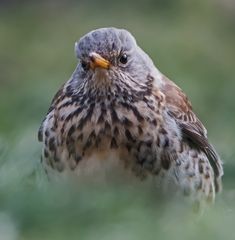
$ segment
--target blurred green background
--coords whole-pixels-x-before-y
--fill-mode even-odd
[[[1,0],[0,5],[0,240],[31,239],[153,239],[234,239],[235,203],[235,137],[235,0],[163,0],[129,1],[125,0],[113,1],[104,0],[100,1],[57,1],[53,0],[31,1],[23,1]],[[70,76],[76,65],[77,61],[74,55],[74,42],[87,32],[96,28],[109,26],[125,28],[132,32],[139,44],[152,58],[159,69],[178,84],[190,97],[195,111],[208,129],[210,139],[225,162],[224,191],[217,199],[216,204],[201,217],[192,215],[184,206],[182,202],[170,201],[166,204],[149,188],[142,186],[128,186],[109,184],[100,187],[88,185],[77,187],[72,184],[58,183],[49,183],[43,174],[39,162],[41,146],[37,141],[37,130],[49,106],[50,101],[57,90]]]

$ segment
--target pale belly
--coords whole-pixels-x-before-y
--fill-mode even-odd
[[[135,162],[127,152],[115,149],[111,149],[109,150],[105,149],[105,150],[96,151],[86,155],[82,158],[74,169],[71,169],[71,159],[69,162],[66,153],[64,159],[64,164],[63,171],[58,171],[58,168],[53,169],[45,163],[43,164],[50,179],[74,179],[79,182],[81,181],[84,182],[84,181],[92,183],[110,183],[108,182],[132,183],[139,182],[143,180],[136,172],[136,164],[132,164]],[[152,175],[147,176],[144,182],[147,180],[154,179]],[[142,168],[141,172],[144,170]]]
[[[151,191],[156,191],[156,193],[167,193],[167,188],[169,191],[169,186],[175,190],[179,189],[175,184],[172,178],[172,169],[168,172],[163,171],[156,175],[151,174],[143,170],[136,170],[137,166],[129,163],[133,163],[133,159],[126,158],[125,154],[120,154],[120,152],[116,150],[112,150],[108,151],[102,151],[91,154],[80,161],[77,167],[73,171],[68,165],[64,170],[60,172],[50,167],[48,167],[47,171],[49,179],[53,182],[71,182],[78,187],[101,186],[112,186],[110,187],[121,186],[135,188],[151,189]],[[144,176],[143,178],[142,171],[144,171]]]

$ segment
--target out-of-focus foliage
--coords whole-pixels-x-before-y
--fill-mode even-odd
[[[234,239],[235,201],[235,167],[234,163],[235,151],[235,95],[235,4],[233,0],[183,0],[109,1],[105,0],[99,1],[17,1],[0,1],[0,240],[27,239],[183,239]],[[225,162],[224,191],[217,199],[217,203],[200,218],[185,209],[184,204],[177,201],[163,202],[152,189],[137,185],[130,186],[122,184],[111,183],[103,186],[97,186],[82,184],[49,183],[42,173],[39,160],[41,146],[37,141],[37,130],[54,94],[59,87],[71,74],[77,62],[73,52],[73,43],[83,35],[94,28],[112,26],[126,28],[132,32],[143,49],[150,54],[159,69],[178,84],[189,95],[195,110],[208,129],[210,138]]]

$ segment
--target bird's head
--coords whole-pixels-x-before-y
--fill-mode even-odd
[[[76,55],[80,61],[78,70],[83,79],[96,88],[105,88],[117,85],[121,87],[123,86],[133,88],[136,90],[141,89],[148,81],[147,77],[151,72],[152,68],[154,68],[151,60],[138,46],[135,39],[127,30],[114,28],[102,28],[90,32],[81,38],[75,45],[75,49]]]

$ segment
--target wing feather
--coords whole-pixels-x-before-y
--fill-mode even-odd
[[[173,117],[180,128],[182,133],[183,140],[185,141],[193,147],[202,151],[205,153],[213,169],[215,177],[215,187],[217,191],[219,191],[220,185],[220,179],[223,173],[222,163],[219,156],[213,147],[209,142],[207,136],[207,132],[205,128],[201,122],[197,117],[192,110],[192,106],[190,102],[187,97],[179,87],[167,78],[163,77],[164,83],[161,88],[161,91],[164,93],[166,101],[166,106],[168,110],[168,114]]]

